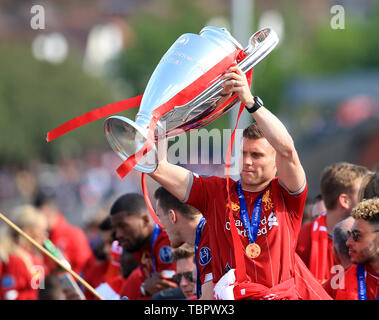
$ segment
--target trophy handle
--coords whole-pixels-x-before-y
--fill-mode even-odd
[[[249,40],[248,45],[244,50],[247,55],[239,64],[239,66],[244,73],[245,73],[251,69],[255,66],[269,54],[276,46],[279,42],[279,38],[275,31],[270,27],[266,27],[259,30],[251,36]]]
[[[119,116],[111,116],[105,120],[104,125],[105,134],[108,142],[114,151],[124,161],[130,156],[137,153],[144,145],[147,140],[147,130],[135,122],[125,117]],[[142,172],[149,173],[154,172],[158,164],[158,156],[155,144],[152,149],[135,165],[135,169]]]

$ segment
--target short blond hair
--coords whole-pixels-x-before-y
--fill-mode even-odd
[[[357,165],[345,162],[339,162],[327,167],[323,171],[321,178],[320,184],[320,188],[323,201],[324,199],[325,207],[329,210],[334,209],[337,204],[338,197],[343,193],[350,195],[352,195],[354,190],[354,185],[357,180],[362,178],[368,171],[368,169],[362,166]]]
[[[27,204],[25,205],[21,205],[15,208],[12,213],[14,221],[14,223],[22,229],[29,228],[34,228],[42,224],[46,224],[47,222],[46,218],[42,212],[38,209],[31,205]]]
[[[2,226],[0,233],[0,261],[8,263],[10,254],[14,254],[20,257],[26,265],[29,270],[33,263],[29,255],[21,248],[19,243],[22,238],[16,231],[12,229],[8,226]],[[10,218],[17,226],[25,231],[25,229],[32,229],[42,224],[47,225],[47,220],[43,213],[32,205],[20,205],[13,210]]]
[[[352,211],[351,215],[352,215],[354,219],[363,219],[373,224],[379,223],[379,198],[377,197],[371,199],[365,200],[359,203],[358,204]]]

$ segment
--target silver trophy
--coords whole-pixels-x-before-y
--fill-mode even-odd
[[[124,161],[130,156],[138,152],[147,140],[148,126],[152,118],[152,111],[168,101],[178,93],[213,67],[224,58],[238,49],[244,49],[231,35],[225,28],[207,26],[201,30],[199,35],[187,33],[178,38],[161,59],[147,84],[135,122],[125,117],[119,116],[112,116],[106,119],[104,126],[107,139],[112,148],[120,157]],[[226,102],[226,98],[221,95],[223,81],[220,74],[217,80],[212,83],[209,87],[185,105],[176,106],[163,115],[158,122],[155,131],[155,137],[163,134],[169,138],[196,128],[200,128],[217,119],[228,111],[239,102],[238,96],[220,109],[220,106]],[[268,27],[258,31],[250,37],[248,45],[244,50],[247,56],[237,64],[244,73],[248,72],[271,52],[280,40],[272,28]],[[158,164],[157,150],[154,146],[135,166],[136,170],[147,173],[154,172]]]

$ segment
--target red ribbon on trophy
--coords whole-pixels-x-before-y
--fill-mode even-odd
[[[244,59],[246,54],[243,50],[237,49],[219,62],[213,67],[165,103],[160,106],[153,111],[153,115],[148,128],[148,136],[147,140],[141,149],[136,153],[128,157],[116,170],[120,178],[124,178],[134,167],[142,157],[150,151],[156,141],[154,136],[156,125],[161,117],[176,106],[184,105],[193,99],[207,88],[223,73],[234,64]],[[94,110],[72,119],[53,130],[48,132],[46,140],[49,142],[77,128],[94,121],[132,108],[139,107],[143,95],[141,95],[135,97],[110,104]],[[154,220],[159,226],[163,228],[152,207],[148,196],[145,178],[145,174],[142,174],[143,193],[150,212]],[[233,94],[220,108],[232,101],[235,97]],[[249,86],[251,82],[251,71],[248,77]]]

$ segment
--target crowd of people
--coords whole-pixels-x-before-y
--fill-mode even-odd
[[[359,165],[345,162],[334,163],[324,169],[320,178],[320,196],[307,200],[307,179],[292,139],[284,125],[265,107],[260,99],[252,96],[245,76],[238,67],[232,67],[225,75],[223,96],[237,95],[255,121],[244,130],[241,154],[240,180],[235,181],[227,177],[202,176],[183,167],[169,163],[165,153],[160,153],[158,168],[149,176],[162,186],[155,190],[157,225],[146,204],[146,199],[139,192],[127,192],[121,195],[109,206],[106,216],[97,226],[98,241],[92,245],[83,230],[70,224],[60,211],[56,193],[38,192],[30,204],[18,207],[10,214],[13,221],[27,234],[57,257],[67,268],[56,264],[16,231],[5,224],[0,225],[0,299],[13,300],[33,299],[50,300],[62,299],[151,300],[179,299],[202,300],[220,299],[275,300],[377,300],[379,295],[379,174]],[[70,269],[80,275],[94,291],[71,277]]]

